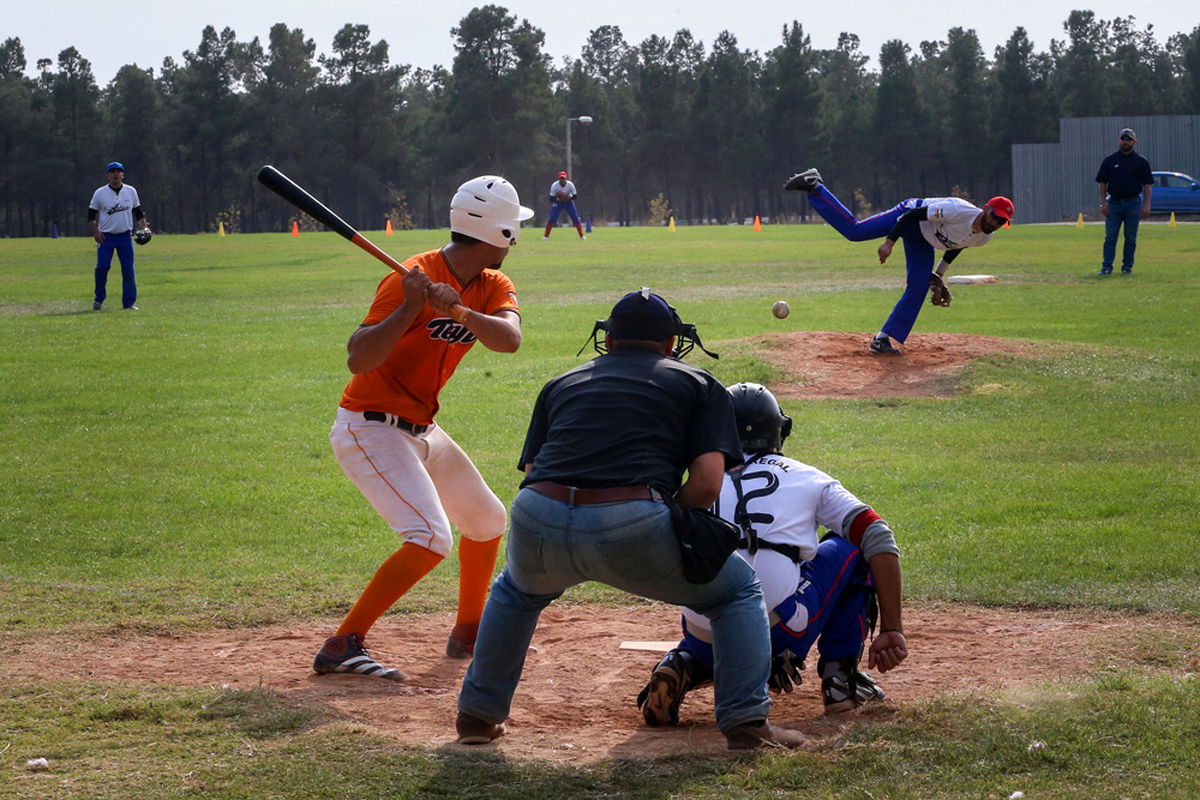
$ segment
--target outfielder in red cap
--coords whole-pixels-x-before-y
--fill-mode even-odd
[[[568,178],[566,171],[560,171],[555,181],[551,184],[549,192],[551,203],[550,215],[546,224],[543,239],[547,240],[562,212],[566,211],[575,226],[581,240],[586,239],[582,224],[574,201],[577,194],[576,187]]]
[[[860,221],[829,191],[815,167],[791,176],[783,187],[788,190],[808,192],[811,206],[843,236],[852,241],[885,238],[877,251],[881,265],[886,262],[896,241],[904,239],[907,277],[905,290],[882,329],[870,342],[869,351],[878,354],[902,354],[892,341],[905,342],[915,323],[928,292],[932,305],[950,306],[951,295],[943,279],[949,265],[963,249],[988,244],[994,232],[1012,220],[1015,208],[1009,198],[1001,196],[991,197],[982,210],[961,197],[908,198],[889,210]],[[945,252],[934,268],[934,255],[937,250]]]

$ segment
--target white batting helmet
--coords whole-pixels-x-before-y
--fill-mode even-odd
[[[492,175],[485,175],[467,181],[459,187],[450,204],[450,231],[463,234],[498,247],[507,248],[518,241],[521,221],[529,219],[534,215],[534,210],[520,205],[517,190],[504,178]]]

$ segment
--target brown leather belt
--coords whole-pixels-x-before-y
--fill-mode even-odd
[[[550,498],[577,505],[644,500],[662,500],[662,494],[649,486],[634,486],[595,488],[593,489],[572,487],[549,481],[539,481],[524,486]]]

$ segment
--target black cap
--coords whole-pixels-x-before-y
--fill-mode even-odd
[[[675,310],[660,296],[651,292],[648,287],[643,287],[638,291],[628,293],[615,304],[604,326],[605,331],[614,339],[638,339],[654,341],[665,341],[679,334],[680,322]]]

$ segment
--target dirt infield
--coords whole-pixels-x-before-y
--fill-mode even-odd
[[[67,677],[141,684],[269,689],[322,708],[330,715],[408,746],[453,748],[455,700],[466,663],[445,658],[442,651],[454,618],[448,615],[385,616],[373,629],[369,642],[373,656],[407,674],[402,684],[355,676],[317,676],[309,670],[314,653],[337,622],[323,619],[309,625],[243,630],[221,630],[177,638],[123,634],[84,641],[50,637],[18,645],[6,660],[9,679],[28,684]],[[552,606],[543,614],[514,703],[508,733],[490,746],[511,757],[583,763],[615,758],[644,758],[685,753],[721,756],[727,751],[713,721],[711,688],[688,695],[678,728],[645,727],[633,701],[660,655],[619,649],[624,640],[676,640],[679,616],[673,607],[655,604],[631,609],[590,606]],[[1110,663],[1137,663],[1146,630],[1154,631],[1156,640],[1196,641],[1200,623],[1162,616],[1125,616],[1079,612],[1015,611],[951,605],[925,605],[905,609],[910,656],[902,667],[878,678],[890,698],[873,710],[855,712],[832,720],[823,718],[814,658],[798,691],[776,698],[771,719],[801,730],[818,740],[836,736],[842,727],[886,718],[896,706],[941,693],[1003,688],[1060,677],[1075,678]]]

